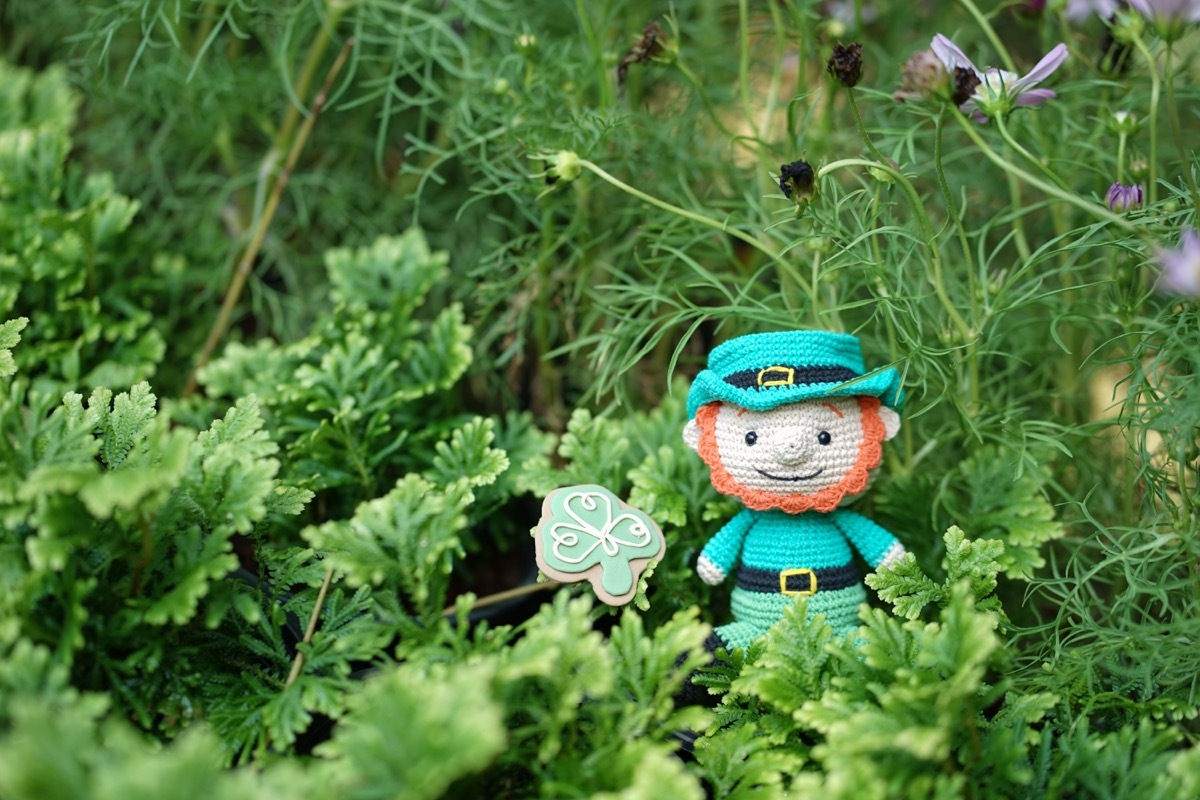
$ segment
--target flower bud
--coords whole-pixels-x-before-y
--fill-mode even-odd
[[[575,152],[563,150],[554,153],[553,162],[547,172],[548,176],[568,182],[572,181],[580,175],[583,169],[581,165],[579,156]]]
[[[1142,123],[1133,112],[1122,110],[1117,110],[1112,113],[1107,121],[1107,127],[1113,134],[1118,135],[1132,136],[1138,132],[1142,127]]]
[[[1142,16],[1129,9],[1125,9],[1117,12],[1113,18],[1110,30],[1113,40],[1120,45],[1131,45],[1142,37],[1145,31],[1145,21]]]
[[[1106,203],[1109,209],[1117,213],[1121,213],[1142,208],[1144,199],[1143,187],[1139,184],[1127,186],[1115,181],[1106,192]]]
[[[1149,174],[1149,162],[1143,157],[1136,157],[1131,160],[1129,164],[1129,171],[1131,176],[1136,180],[1145,180]]]
[[[516,36],[515,40],[515,45],[518,52],[527,57],[531,57],[537,52],[539,45],[537,37],[533,34],[526,33]]]
[[[862,45],[856,42],[844,46],[839,43],[834,45],[831,57],[827,60],[827,72],[835,78],[839,83],[848,88],[855,87],[862,77]]]

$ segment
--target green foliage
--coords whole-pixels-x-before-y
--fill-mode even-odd
[[[505,466],[500,456],[487,448],[494,429],[482,420],[459,432],[450,444],[439,443],[455,422],[452,414],[436,421],[422,418],[421,404],[443,396],[470,365],[470,331],[457,304],[445,308],[425,320],[418,316],[432,287],[445,276],[445,253],[431,253],[420,231],[413,229],[398,237],[382,237],[366,248],[329,250],[326,265],[336,305],[317,320],[310,335],[287,346],[261,341],[251,348],[234,343],[199,375],[210,396],[237,397],[256,393],[271,413],[273,435],[287,450],[290,477],[317,491],[338,490],[327,498],[336,517],[352,511],[357,502],[373,498],[403,474],[432,468],[445,472],[468,466],[480,483],[490,483]],[[447,458],[469,458],[466,448],[489,463],[447,464]],[[423,454],[433,448],[435,459]]]
[[[136,261],[123,251],[124,235],[139,209],[139,203],[118,193],[111,175],[104,173],[82,175],[67,164],[78,97],[72,90],[65,70],[57,67],[38,74],[0,62],[0,159],[0,315],[0,319],[14,313],[36,320],[36,330],[27,346],[18,351],[19,365],[27,374],[60,390],[77,384],[128,387],[151,376],[165,352],[165,342],[135,288],[120,279]],[[5,360],[0,358],[0,370],[6,370]]]
[[[305,539],[316,548],[326,552],[332,566],[344,572],[351,585],[383,585],[403,592],[413,612],[425,619],[436,617],[445,601],[446,586],[453,556],[461,550],[458,534],[468,523],[463,511],[473,498],[465,485],[454,484],[441,491],[420,476],[410,475],[398,482],[395,488],[383,497],[363,503],[349,520],[338,520],[307,528],[303,532]]]
[[[247,0],[243,2],[10,0],[0,5],[0,327],[0,797],[342,797],[1192,797],[1200,795],[1197,544],[1200,303],[1165,288],[1196,265],[1180,245],[1196,226],[1195,25],[1151,20],[1115,47],[1102,20],[997,3],[696,2],[665,10],[629,0],[582,3]],[[901,537],[912,555],[867,579],[875,590],[859,631],[841,641],[799,602],[763,640],[707,666],[700,645],[727,597],[694,576],[697,547],[738,505],[712,490],[704,465],[681,445],[686,382],[718,342],[738,334],[802,326],[859,333],[869,366],[895,365],[905,376],[904,418],[863,512]],[[569,483],[600,483],[662,523],[669,548],[643,588],[644,613],[598,610],[570,588],[529,596],[499,625],[473,599],[521,580],[538,497]],[[1060,40],[1072,56],[1041,83],[1057,97],[982,124],[937,99],[893,100],[905,62],[942,30],[978,64],[1025,73]],[[825,61],[837,41],[861,43],[865,69],[853,90],[829,77]],[[810,159],[818,193],[804,206],[778,191],[780,164]],[[693,670],[719,703],[715,712],[673,706]],[[1141,184],[1144,207],[1110,212],[1104,194],[1113,182]],[[682,730],[701,731],[692,762],[674,752]]]
[[[1005,575],[1029,581],[1037,569],[1046,564],[1040,552],[1043,543],[1063,537],[1065,530],[1057,520],[1053,506],[1043,495],[1046,479],[1042,469],[1028,467],[1014,475],[1014,465],[994,447],[986,447],[979,450],[959,467],[965,479],[963,489],[968,499],[967,506],[960,511],[952,508],[950,513],[978,536],[1002,541],[1005,548],[999,560]]]
[[[440,797],[457,778],[483,768],[504,749],[506,738],[501,709],[490,697],[491,665],[452,669],[435,665],[427,674],[422,667],[403,665],[367,679],[330,742],[321,747],[321,755],[337,761],[338,796],[353,798],[400,798],[415,800]]]
[[[926,606],[945,608],[959,583],[968,587],[974,602],[981,608],[1003,614],[999,602],[992,594],[997,586],[997,574],[1003,570],[1002,562],[1006,548],[1001,542],[989,539],[969,541],[960,529],[952,527],[944,533],[945,553],[943,568],[946,574],[946,580],[939,584],[922,572],[911,552],[889,569],[878,571],[867,576],[866,583],[877,592],[880,598],[892,604],[897,614],[911,620],[919,619]]]
[[[22,317],[8,321],[0,325],[0,378],[8,378],[16,372],[16,364],[12,356],[11,350],[20,340],[20,331],[24,329],[28,323],[28,319]]]

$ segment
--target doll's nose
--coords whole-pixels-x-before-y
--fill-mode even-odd
[[[779,436],[773,441],[772,453],[781,464],[794,465],[807,461],[812,454],[803,431],[797,429],[781,431]]]

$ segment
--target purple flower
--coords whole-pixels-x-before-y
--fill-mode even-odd
[[[1196,297],[1200,295],[1200,235],[1194,229],[1182,232],[1179,249],[1160,249],[1157,254],[1157,261],[1162,271],[1158,283],[1158,288],[1166,292]]]
[[[1121,5],[1117,0],[1068,0],[1065,12],[1067,19],[1073,22],[1082,22],[1094,13],[1107,20],[1112,18]]]
[[[1189,24],[1200,22],[1200,3],[1195,0],[1127,0],[1130,6],[1153,24],[1158,35],[1168,42],[1174,42],[1180,38]]]
[[[1161,21],[1200,22],[1200,4],[1193,0],[1128,0],[1128,4],[1148,19]]]
[[[996,68],[980,71],[961,50],[950,39],[939,33],[934,38],[931,44],[932,49],[950,71],[959,68],[968,68],[980,78],[980,85],[976,88],[972,97],[959,107],[965,112],[975,112],[987,117],[1004,116],[1017,106],[1035,106],[1055,97],[1056,93],[1051,90],[1034,88],[1053,73],[1065,60],[1068,54],[1066,45],[1062,43],[1057,45],[1024,76]]]
[[[1118,213],[1139,209],[1143,206],[1144,196],[1143,187],[1139,184],[1127,186],[1115,181],[1109,188],[1106,194],[1106,203],[1109,209]]]

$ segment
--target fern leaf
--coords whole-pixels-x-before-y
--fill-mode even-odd
[[[16,372],[16,365],[12,355],[11,349],[17,345],[21,338],[20,333],[27,325],[28,319],[23,316],[0,324],[0,378],[8,378]]]

